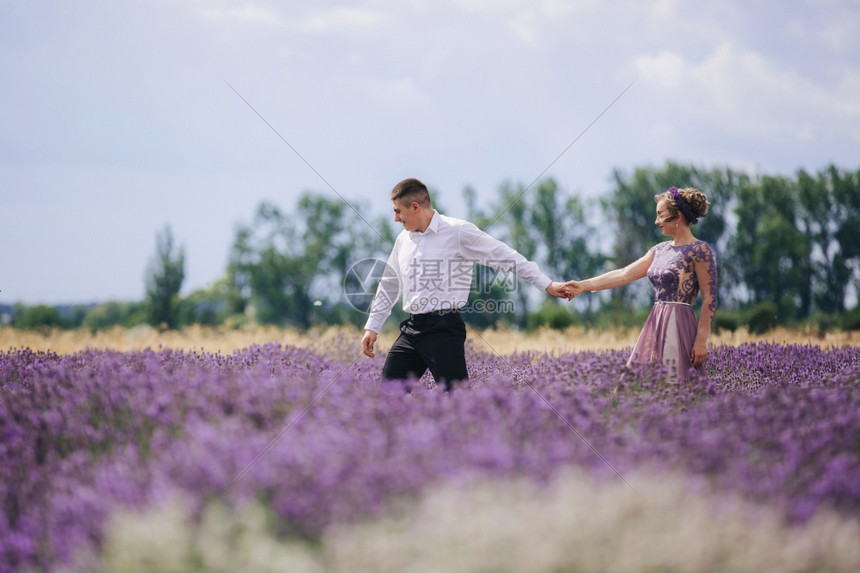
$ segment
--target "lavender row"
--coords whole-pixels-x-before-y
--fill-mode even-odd
[[[573,465],[621,482],[641,466],[707,476],[715,487],[779,507],[788,520],[803,521],[825,506],[855,517],[860,515],[860,348],[850,347],[825,351],[813,346],[753,345],[716,348],[709,362],[710,378],[682,386],[666,383],[660,368],[625,369],[625,352],[586,352],[554,356],[532,353],[498,356],[469,350],[471,383],[451,393],[441,392],[427,378],[413,383],[414,391],[406,396],[400,386],[380,383],[381,359],[329,360],[306,350],[269,344],[228,355],[170,351],[125,353],[93,350],[66,356],[20,350],[0,354],[0,495],[4,507],[0,529],[0,570],[18,570],[30,565],[46,570],[71,559],[78,548],[99,546],[106,516],[118,506],[145,507],[180,489],[203,508],[208,500],[218,497],[232,503],[257,499],[277,514],[279,534],[314,539],[332,524],[352,523],[378,514],[395,499],[412,497],[439,484],[479,478],[527,477],[545,484],[561,469]]]

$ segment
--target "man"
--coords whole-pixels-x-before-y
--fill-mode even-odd
[[[377,336],[398,298],[402,297],[403,310],[411,315],[400,326],[401,333],[389,351],[383,369],[383,378],[393,380],[404,380],[412,377],[419,378],[429,368],[436,381],[450,390],[455,382],[467,379],[465,351],[466,328],[459,311],[466,304],[471,286],[473,263],[477,262],[505,272],[512,272],[542,290],[557,298],[568,298],[564,283],[554,282],[540,271],[538,266],[510,247],[486,234],[470,222],[441,215],[432,208],[428,188],[420,180],[409,178],[398,183],[391,192],[395,222],[402,223],[404,229],[397,237],[371,307],[362,342],[363,354],[373,357]]]

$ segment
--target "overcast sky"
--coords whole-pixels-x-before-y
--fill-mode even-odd
[[[270,199],[289,211],[300,193],[307,190],[367,203],[380,213],[390,213],[389,190],[400,178],[419,177],[436,190],[449,215],[465,216],[460,191],[469,184],[489,203],[503,181],[530,183],[609,105],[609,109],[547,172],[569,193],[598,197],[609,190],[612,170],[661,165],[668,159],[709,167],[729,166],[755,173],[792,175],[799,167],[816,172],[831,163],[846,169],[860,169],[860,3],[856,1],[733,0],[717,2],[524,0],[297,2],[258,0],[87,1],[3,0],[0,11],[0,303],[61,303],[143,299],[145,267],[154,253],[156,233],[169,224],[186,253],[185,295],[223,276],[237,223],[249,223],[259,202]],[[226,84],[230,83],[308,163],[303,162]]]

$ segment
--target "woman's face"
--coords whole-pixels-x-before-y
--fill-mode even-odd
[[[678,215],[676,214],[673,216],[668,209],[666,199],[661,199],[656,206],[656,217],[655,224],[660,228],[661,232],[664,236],[673,236],[677,227],[677,223]]]

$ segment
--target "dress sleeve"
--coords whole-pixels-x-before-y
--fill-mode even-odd
[[[699,324],[701,330],[709,333],[718,302],[717,273],[717,266],[715,256],[710,245],[703,241],[694,252],[694,268],[698,281],[703,302]]]

